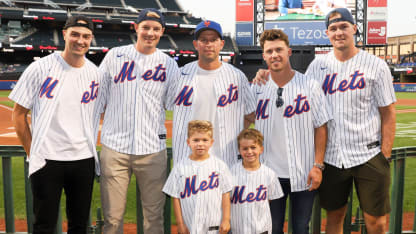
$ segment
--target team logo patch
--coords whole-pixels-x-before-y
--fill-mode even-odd
[[[233,102],[238,100],[238,86],[235,86],[232,84],[231,83],[228,89],[227,88],[228,94],[229,95],[225,94],[220,96],[218,101],[217,106],[221,107],[225,107],[227,105],[232,103]]]
[[[87,91],[83,93],[81,103],[87,104],[88,103],[91,101],[92,101],[97,98],[98,89],[98,85],[100,85],[94,81],[92,81],[90,86],[89,87],[91,88],[90,91],[91,92]]]
[[[40,98],[42,98],[44,94],[48,99],[50,99],[54,97],[52,94],[53,91],[57,85],[59,81],[57,79],[52,82],[53,78],[48,76],[42,85],[39,94]]]

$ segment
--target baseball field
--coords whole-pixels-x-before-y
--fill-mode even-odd
[[[396,105],[397,115],[397,127],[394,147],[416,146],[416,93],[396,93],[398,101]],[[18,145],[19,141],[16,137],[11,120],[11,113],[13,104],[7,97],[10,91],[0,91],[0,145]],[[416,171],[411,169],[416,168],[416,159],[412,158],[406,161],[405,187],[404,204],[404,211],[409,222],[412,223],[415,209],[416,196]],[[21,158],[13,159],[13,180],[14,208],[16,219],[26,219],[25,211],[24,192],[23,164]],[[125,223],[135,223],[136,217],[135,180],[135,178],[132,178],[128,193],[128,199],[125,219]],[[92,209],[95,211],[97,207],[100,207],[100,197],[99,184],[95,183],[92,202]],[[0,231],[4,229],[4,210],[2,186],[0,186]],[[171,132],[171,126],[172,114],[167,111],[167,120],[166,125],[170,134]],[[24,231],[19,229],[19,225],[16,225],[16,231]],[[137,233],[131,229],[131,232],[126,230],[126,233]],[[4,184],[0,175],[0,185]],[[62,202],[62,210],[64,210],[64,202]],[[170,139],[168,139],[168,144],[170,148]],[[405,227],[411,227],[407,223]],[[135,231],[135,225],[131,225]]]

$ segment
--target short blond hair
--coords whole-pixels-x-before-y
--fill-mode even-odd
[[[151,17],[160,19],[161,17],[155,12],[149,11],[146,15],[147,17]]]
[[[202,120],[193,120],[188,123],[188,138],[190,138],[193,134],[197,132],[206,133],[212,138],[213,136],[213,126],[211,122],[210,121]]]
[[[244,139],[252,140],[257,144],[260,146],[264,146],[263,145],[264,138],[261,132],[255,129],[248,128],[250,129],[245,129],[241,131],[237,138],[238,144],[238,148],[240,148],[240,141],[242,141]]]

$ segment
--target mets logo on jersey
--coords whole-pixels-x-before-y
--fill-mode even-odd
[[[227,93],[220,96],[217,103],[217,106],[222,107],[224,107],[233,102],[238,100],[238,87],[233,85],[234,84],[230,84],[229,88],[227,89]],[[179,106],[180,105],[188,106],[192,105],[192,101],[190,101],[190,99],[192,95],[194,90],[193,87],[192,87],[185,85],[176,97],[174,103]]]
[[[247,202],[249,203],[257,201],[267,200],[267,189],[264,185],[260,185],[260,186],[256,188],[257,193],[251,192],[250,192],[246,194],[245,193],[246,186],[242,185],[244,186],[235,186],[233,194],[231,198],[231,203],[234,204],[240,203],[241,204]]]
[[[183,199],[192,195],[196,195],[197,193],[201,191],[201,192],[205,191],[209,189],[214,189],[219,187],[219,174],[215,172],[212,172],[208,178],[208,180],[202,180],[199,185],[196,185],[196,179],[197,175],[193,175],[192,178],[188,177],[185,180],[185,186],[184,191],[180,193],[180,197]]]
[[[132,81],[136,79],[136,76],[133,76],[133,73],[135,66],[134,60],[129,62],[124,62],[120,71],[114,78],[114,83],[119,83],[117,82],[123,83],[127,78],[127,81]],[[150,69],[144,72],[141,78],[146,81],[150,80],[164,82],[166,79],[166,68],[162,66],[164,65],[162,64],[158,64],[154,69]]]
[[[97,98],[98,89],[98,85],[100,85],[94,81],[92,81],[90,86],[90,91],[85,91],[82,96],[81,103],[87,104],[88,103],[91,101],[92,101]]]
[[[310,105],[308,99],[307,101],[307,97],[302,95],[303,94],[299,94],[296,96],[298,97],[294,99],[294,103],[295,104],[291,105],[290,104],[285,107],[284,113],[284,117],[289,118],[293,117],[295,115],[299,115],[310,110]],[[269,114],[265,112],[268,110],[268,106],[270,102],[270,99],[260,99],[258,102],[256,110],[256,119],[258,120],[262,119],[263,120],[269,118]]]
[[[52,93],[55,88],[57,85],[59,81],[59,80],[55,79],[57,80],[51,81],[54,79],[51,77],[47,77],[45,81],[43,83],[40,90],[39,95],[41,99],[45,94],[46,97],[50,99],[54,97]]]
[[[348,81],[347,79],[342,80],[338,85],[338,87],[335,87],[334,83],[338,74],[337,73],[331,74],[326,74],[324,82],[322,88],[326,96],[328,94],[333,94],[337,92],[337,91],[344,92],[348,90],[352,90],[361,89],[365,88],[366,84],[364,77],[364,73],[360,73],[358,70],[349,76],[352,78]]]

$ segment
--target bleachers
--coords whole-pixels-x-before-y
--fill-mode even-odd
[[[12,43],[25,44],[36,46],[38,45],[47,46],[58,46],[58,44],[55,44],[54,40],[53,31],[47,29],[44,29],[37,31],[29,36],[26,37],[18,41]]]
[[[165,19],[166,23],[184,24],[185,24],[185,22],[182,17],[183,16],[175,15],[165,15]]]
[[[176,2],[175,0],[159,0],[163,7],[168,9],[168,11],[176,11],[180,12],[182,11],[179,6]]]
[[[140,1],[134,0],[124,0],[125,4],[133,7],[142,9],[145,8],[154,8],[158,9],[159,7],[159,5],[155,2],[157,1],[151,0]]]
[[[190,24],[192,24],[196,25],[202,21],[202,19],[200,18],[193,17],[187,16],[186,18]]]
[[[112,1],[106,0],[90,0],[90,2],[93,6],[100,7],[100,6],[105,7],[123,7],[121,2],[118,0],[110,0]]]
[[[168,36],[162,36],[160,39],[160,41],[157,47],[160,49],[175,49],[172,45],[167,37]]]
[[[97,48],[98,47],[107,47],[109,48],[130,44],[134,43],[132,41],[129,33],[106,32],[94,32],[95,39]]]
[[[195,50],[192,43],[193,39],[193,35],[183,34],[172,34],[171,36],[180,50]]]
[[[67,4],[74,5],[81,5],[87,2],[85,1],[87,0],[53,0],[54,3],[60,4],[64,4],[69,5]]]

